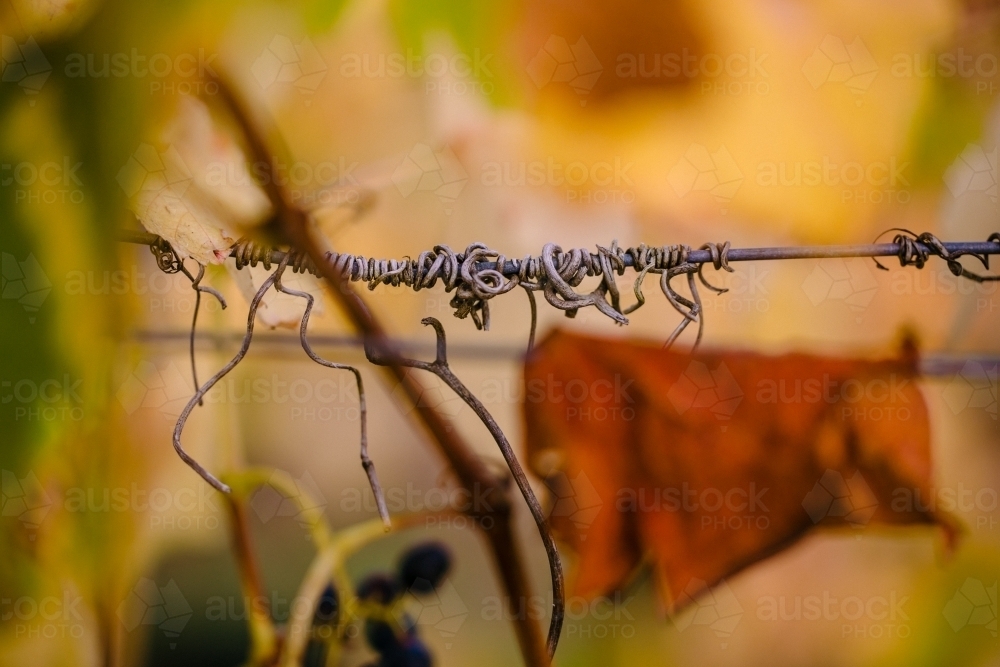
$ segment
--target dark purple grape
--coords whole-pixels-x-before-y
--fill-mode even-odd
[[[398,627],[384,621],[369,618],[365,623],[365,636],[371,648],[383,656],[390,655],[403,650],[408,643],[417,639],[417,625],[409,615],[405,614],[398,621]]]
[[[427,594],[435,590],[450,570],[452,558],[449,550],[444,544],[437,542],[428,542],[411,548],[403,554],[399,566],[400,579],[405,589],[418,594]]]
[[[365,578],[358,587],[357,592],[357,596],[360,600],[374,602],[384,605],[387,605],[394,601],[402,592],[399,582],[395,577],[385,574],[372,574]]]
[[[336,625],[339,614],[339,596],[333,585],[329,584],[324,591],[319,600],[314,614],[313,625]]]
[[[402,647],[402,645],[393,628],[390,624],[383,621],[372,619],[368,619],[365,623],[365,636],[368,643],[372,649],[381,654],[384,655]]]
[[[426,646],[417,638],[413,636],[407,643],[405,647],[405,651],[407,658],[406,667],[432,667],[433,661],[430,653]]]

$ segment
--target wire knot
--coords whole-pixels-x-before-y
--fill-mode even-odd
[[[163,272],[167,274],[172,274],[180,272],[182,268],[182,264],[178,256],[168,241],[158,236],[157,240],[148,247],[155,257],[158,268]]]
[[[989,282],[1000,280],[1000,276],[978,274],[965,268],[958,259],[966,255],[976,258],[988,271],[989,267],[989,254],[973,252],[952,252],[934,235],[928,232],[917,234],[909,230],[900,228],[893,228],[887,231],[901,232],[894,237],[893,242],[899,246],[897,256],[902,267],[913,266],[921,270],[931,254],[942,258],[953,275],[971,280],[978,283]],[[986,242],[1000,243],[1000,233],[992,233]],[[876,266],[884,271],[888,269],[875,259]]]

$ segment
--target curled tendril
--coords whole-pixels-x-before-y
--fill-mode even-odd
[[[547,302],[573,318],[580,309],[592,306],[618,324],[628,324],[627,315],[645,304],[642,283],[649,273],[668,273],[665,290],[671,304],[682,314],[681,330],[700,316],[700,298],[692,292],[693,301],[682,297],[670,286],[669,279],[681,272],[697,271],[700,283],[717,293],[725,292],[706,281],[699,266],[688,262],[689,247],[684,245],[622,248],[614,240],[609,247],[597,246],[597,252],[580,249],[563,250],[555,244],[546,244],[540,255],[508,261],[505,255],[481,243],[470,244],[462,254],[442,244],[413,258],[381,259],[346,253],[328,252],[324,258],[345,281],[365,282],[370,291],[381,285],[410,287],[415,291],[434,287],[440,279],[446,292],[454,292],[450,304],[459,319],[471,318],[478,329],[488,330],[491,324],[489,301],[520,286],[528,292],[541,291]],[[237,267],[263,265],[267,268],[285,254],[244,238],[233,249]],[[637,302],[623,309],[616,277],[624,274],[629,259],[639,273],[633,287]],[[732,271],[728,264],[729,242],[722,244],[707,244],[702,248],[709,251],[715,268]],[[290,265],[294,271],[317,272],[306,259],[294,255]],[[576,291],[587,277],[600,277],[598,285],[587,294]],[[537,322],[537,312],[533,310],[533,322]],[[533,343],[534,323],[529,341]],[[529,303],[535,308],[533,295]]]
[[[155,257],[158,268],[166,274],[173,274],[181,272],[191,281],[191,286],[196,294],[189,339],[189,354],[194,386],[196,391],[199,385],[198,380],[195,353],[195,341],[197,320],[200,308],[202,292],[208,293],[215,297],[223,309],[227,308],[227,302],[220,292],[209,286],[200,285],[205,273],[205,266],[197,261],[198,271],[197,276],[193,275],[186,267],[184,261],[173,248],[169,242],[162,238],[158,237],[149,247]],[[199,400],[198,405],[202,405],[204,401]]]
[[[227,302],[221,293],[209,286],[200,285],[205,273],[205,266],[198,262],[198,272],[196,277],[192,275],[181,260],[179,264],[179,270],[183,272],[191,282],[191,287],[196,293],[189,338],[189,354],[193,380],[195,391],[199,388],[195,352],[196,327],[201,301],[202,292],[208,293],[215,297],[223,309],[227,309]],[[199,400],[198,406],[203,405],[203,401]]]
[[[155,256],[157,265],[160,270],[167,274],[173,274],[182,270],[183,264],[169,242],[162,238],[157,237],[157,240],[149,245],[150,252]]]
[[[609,247],[598,246],[596,254],[583,249],[563,250],[555,244],[547,244],[539,256],[529,256],[509,262],[503,254],[480,243],[470,244],[461,255],[445,245],[439,245],[413,259],[379,259],[344,253],[328,252],[325,258],[345,280],[367,283],[370,290],[380,285],[408,286],[416,291],[432,287],[440,280],[447,292],[456,292],[450,303],[457,318],[471,317],[478,328],[490,329],[489,300],[519,286],[529,292],[541,291],[547,302],[572,317],[582,308],[592,306],[619,324],[628,324],[627,316],[645,303],[641,288],[643,279],[650,272],[661,273],[687,264],[687,246],[678,246],[621,248],[615,240]],[[627,254],[632,256],[634,266],[641,272],[634,286],[637,302],[626,309],[622,308],[616,277],[624,274]],[[713,254],[713,264],[731,272],[726,256],[730,245],[726,244],[706,244]],[[581,294],[576,290],[587,277],[600,277],[601,281],[592,292]],[[685,313],[689,313],[671,288],[671,302]],[[703,284],[718,291],[701,277]]]
[[[483,404],[452,371],[447,361],[447,347],[444,329],[440,322],[432,316],[422,319],[422,324],[433,327],[436,337],[436,350],[435,361],[429,362],[406,358],[386,351],[369,338],[365,339],[365,353],[369,361],[377,365],[387,365],[396,364],[430,372],[439,378],[472,409],[493,437],[533,517],[548,557],[553,596],[553,604],[547,644],[550,657],[554,655],[563,624],[565,603],[564,576],[560,557],[553,538],[549,530],[544,512],[507,438],[493,417]]]
[[[963,256],[975,257],[988,271],[989,267],[989,255],[972,252],[952,252],[934,235],[928,232],[919,234],[903,228],[891,228],[876,237],[876,242],[885,234],[891,232],[899,232],[892,241],[899,246],[897,257],[902,267],[913,266],[921,270],[931,254],[942,257],[953,275],[971,280],[978,283],[989,282],[1000,280],[1000,275],[981,275],[966,269],[958,259]],[[1000,233],[992,233],[987,242],[1000,244]],[[873,258],[877,268],[888,271],[886,267]]]
[[[275,273],[275,288],[280,292],[304,299],[306,306],[301,319],[299,335],[304,352],[315,362],[329,368],[351,371],[355,378],[359,396],[360,432],[360,454],[363,468],[366,473],[376,501],[378,512],[387,531],[392,527],[385,498],[374,465],[368,454],[367,419],[366,398],[361,374],[354,366],[332,362],[321,357],[314,352],[307,338],[307,329],[315,298],[307,292],[292,289],[283,285],[281,278],[290,258],[287,254],[279,265]]]
[[[174,428],[172,442],[177,453],[183,461],[203,478],[208,483],[219,491],[227,494],[231,491],[230,487],[211,474],[184,450],[180,440],[188,418],[196,405],[201,404],[204,396],[226,375],[242,361],[249,349],[252,341],[257,309],[266,293],[272,286],[276,277],[273,273],[263,283],[250,302],[245,336],[240,349],[234,357],[217,373],[198,389],[182,411]]]
[[[729,262],[730,243],[706,243],[699,249],[708,253],[709,259],[691,263],[688,258],[691,248],[685,245],[619,247],[616,240],[610,247],[597,246],[596,253],[581,248],[564,251],[556,244],[547,244],[540,255],[510,261],[501,253],[477,242],[459,254],[443,243],[413,258],[381,259],[346,253],[328,252],[324,258],[345,281],[365,282],[372,291],[380,285],[407,286],[416,291],[431,288],[441,281],[446,292],[455,292],[450,302],[456,318],[471,318],[479,329],[490,329],[489,300],[519,287],[530,293],[540,290],[548,303],[572,317],[582,308],[592,306],[620,325],[628,323],[627,316],[646,304],[642,286],[649,273],[660,274],[660,288],[672,306],[683,318],[666,342],[668,346],[693,322],[699,323],[696,347],[704,330],[704,310],[693,277],[687,279],[690,298],[682,296],[671,285],[677,275],[697,273],[697,282],[718,295],[729,290],[712,285],[704,275],[705,264],[711,263],[714,269],[732,272]],[[892,229],[901,233],[893,240],[899,246],[898,259],[903,266],[922,267],[932,253],[943,258],[954,275],[980,282],[999,280],[997,276],[981,275],[964,268],[958,260],[963,255],[972,255],[988,268],[988,256],[982,253],[951,251],[932,234],[916,234],[906,229]],[[262,265],[269,269],[287,253],[244,238],[231,250],[238,267]],[[624,309],[616,280],[630,264],[638,272],[632,287],[637,301]],[[169,272],[180,270],[177,258],[167,243],[160,240],[151,246],[160,267]],[[318,273],[315,267],[302,255],[294,252],[287,266],[295,272]],[[576,291],[587,277],[600,277],[600,283],[589,294]],[[532,310],[533,323],[529,341],[533,343],[537,313]],[[988,241],[1000,244],[1000,234],[994,233]],[[533,295],[528,303],[535,308]]]
[[[249,350],[252,341],[257,311],[263,298],[272,286],[282,292],[308,300],[300,327],[300,338],[303,348],[313,361],[328,367],[349,370],[354,374],[358,385],[361,421],[361,459],[376,499],[379,514],[387,528],[391,525],[385,500],[374,466],[367,453],[367,415],[364,390],[360,373],[353,367],[328,361],[315,354],[306,338],[308,323],[314,301],[312,295],[285,287],[280,282],[284,270],[296,261],[290,252],[280,260],[278,267],[262,284],[250,302],[246,330],[240,350],[223,368],[198,389],[182,411],[175,426],[173,434],[173,446],[182,460],[214,488],[224,493],[230,493],[231,488],[209,472],[183,449],[181,438],[188,419],[195,406],[202,404],[203,397],[224,377],[241,362]],[[204,266],[193,281],[196,289],[204,271]],[[219,294],[210,288],[202,286],[201,290]]]

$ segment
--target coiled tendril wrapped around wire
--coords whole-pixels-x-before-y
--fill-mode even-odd
[[[680,274],[697,275],[705,286],[719,293],[726,291],[710,285],[701,274],[700,265],[688,262],[689,245],[651,247],[644,244],[624,249],[615,241],[608,247],[598,246],[596,252],[578,248],[565,251],[556,244],[545,244],[541,254],[508,261],[505,255],[481,243],[473,243],[461,254],[442,244],[421,253],[415,258],[381,259],[346,253],[327,252],[326,259],[346,281],[365,282],[372,291],[379,285],[408,286],[417,291],[442,283],[446,292],[455,292],[450,304],[459,318],[471,317],[479,329],[490,329],[489,301],[520,286],[530,292],[541,291],[549,303],[572,317],[582,308],[592,306],[619,324],[628,324],[627,315],[646,303],[641,286],[648,273],[661,274],[660,287],[670,302],[684,317],[680,330],[690,322],[700,321],[701,303],[695,286],[690,300],[673,290],[670,280]],[[639,271],[632,287],[638,301],[623,309],[616,278],[625,272],[627,255],[631,255],[633,266]],[[730,271],[727,255],[730,245],[707,243],[701,248],[710,251],[714,268]],[[238,249],[237,262],[267,261],[266,252]],[[588,294],[576,290],[587,277],[601,277],[600,283]]]

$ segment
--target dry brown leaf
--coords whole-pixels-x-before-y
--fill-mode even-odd
[[[556,331],[534,350],[525,368],[527,447],[530,467],[553,484],[556,498],[550,517],[553,529],[580,554],[573,589],[582,596],[604,595],[623,586],[644,558],[651,562],[664,602],[676,609],[692,601],[691,592],[710,588],[738,571],[792,544],[816,525],[838,525],[866,531],[871,524],[939,524],[952,545],[959,529],[952,516],[924,507],[931,494],[932,471],[927,408],[916,382],[916,355],[910,346],[898,360],[851,360],[796,354],[768,356],[746,352],[703,352],[694,356],[632,341],[611,341]]]

